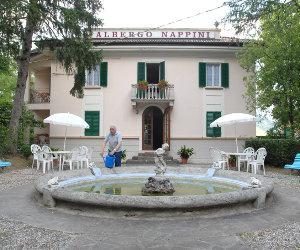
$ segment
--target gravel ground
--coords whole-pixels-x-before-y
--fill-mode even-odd
[[[76,238],[75,234],[41,228],[36,227],[6,218],[0,218],[0,249],[55,249],[66,248],[71,241]],[[285,224],[275,228],[269,228],[254,232],[246,232],[240,234],[241,239],[253,249],[300,249],[300,223],[292,223],[290,224]],[[35,179],[43,174],[29,168],[25,169],[0,172],[0,192],[25,184],[33,183]],[[290,188],[300,188],[300,176],[295,175],[291,175],[287,172],[278,171],[275,169],[267,169],[267,177],[273,179],[275,186]]]
[[[296,223],[284,224],[275,228],[269,228],[261,230],[254,232],[245,232],[240,235],[243,241],[249,245],[253,249],[300,249],[300,224],[295,222]],[[275,168],[267,170],[266,174],[268,178],[272,179],[274,185],[280,187],[296,189],[300,189],[300,175],[293,175],[288,172],[279,171]]]
[[[35,227],[21,222],[15,221],[5,218],[0,218],[0,249],[65,249],[69,245],[72,240],[76,238],[76,234],[72,234],[64,232],[42,228]]]
[[[272,182],[273,180],[275,186],[278,185],[276,186],[291,188],[300,188],[300,176],[298,175],[293,175],[288,172],[281,173],[281,172],[275,170],[277,169],[273,169],[268,171],[267,170],[266,174],[268,178],[272,179]]]
[[[1,173],[0,171],[0,191],[4,191],[15,187],[27,184],[32,183],[40,176],[42,175],[42,173],[30,168],[25,168],[27,169],[18,170],[4,171]]]
[[[300,249],[300,223],[293,223],[291,224],[284,224],[279,227],[271,229],[266,229],[254,232],[241,233],[240,236],[252,249]]]
[[[71,234],[65,232],[36,227],[17,221],[8,218],[4,218],[0,217],[0,249],[62,249],[66,248],[69,244],[76,236],[75,234]],[[35,170],[30,169],[14,170],[8,171],[0,173],[0,191],[4,191],[15,187],[31,183],[33,183],[35,179],[42,175],[42,173]]]

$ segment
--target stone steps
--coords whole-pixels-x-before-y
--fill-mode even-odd
[[[133,155],[132,160],[150,160],[150,161],[155,159],[155,156],[134,156]],[[167,156],[163,158],[167,161],[173,160],[173,157],[169,156]]]
[[[155,157],[155,152],[153,151],[142,151],[144,152],[140,152],[139,151],[138,156],[146,156]]]
[[[155,152],[153,151],[147,151],[145,152],[139,152],[137,156],[133,156],[132,159],[128,159],[126,162],[126,164],[131,165],[154,165],[155,163]],[[167,165],[178,165],[179,163],[179,161],[170,156],[165,156],[165,160]]]

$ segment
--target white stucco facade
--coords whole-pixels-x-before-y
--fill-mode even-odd
[[[107,44],[95,40],[95,49],[102,49],[103,61],[107,63],[107,86],[87,86],[84,90],[84,97],[79,99],[70,95],[69,92],[73,85],[74,77],[66,74],[62,67],[56,62],[50,54],[41,54],[32,57],[30,69],[36,76],[34,84],[36,91],[48,92],[50,96],[50,102],[33,103],[30,99],[30,84],[28,83],[25,100],[30,108],[42,119],[51,114],[63,112],[69,112],[85,118],[85,111],[99,111],[99,136],[86,136],[84,129],[72,128],[68,129],[69,147],[74,146],[78,143],[92,146],[95,152],[99,151],[103,138],[107,133],[111,124],[116,125],[124,137],[124,146],[127,150],[128,157],[130,157],[143,149],[143,113],[146,108],[152,106],[158,107],[163,113],[168,106],[170,108],[169,117],[169,139],[172,153],[174,157],[180,145],[192,146],[204,155],[209,147],[215,145],[219,139],[224,147],[234,148],[233,138],[235,134],[233,127],[222,127],[220,138],[211,138],[207,137],[207,130],[206,112],[221,112],[222,115],[237,112],[248,113],[243,95],[245,91],[243,77],[247,74],[239,65],[235,54],[241,47],[223,43],[210,45],[206,42],[196,44],[185,41],[166,45],[162,42],[158,42],[152,45],[137,41],[133,44],[115,44],[111,42]],[[132,93],[132,85],[137,83],[137,62],[156,63],[164,61],[165,72],[164,77],[173,87],[173,100],[169,102],[160,102],[153,100],[142,101],[133,106]],[[229,65],[229,87],[199,87],[199,62],[219,64],[225,63]],[[53,146],[59,147],[65,132],[63,127],[50,125],[50,128],[45,128],[42,132],[49,134],[50,142]],[[238,134],[242,143],[245,138],[255,137],[255,123],[239,125]],[[190,160],[197,162],[206,161],[208,155],[201,157],[197,153]],[[218,32],[214,30],[214,36],[219,37]]]

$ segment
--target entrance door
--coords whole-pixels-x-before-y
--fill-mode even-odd
[[[159,108],[155,107],[149,107],[144,111],[143,116],[143,144],[142,146],[143,150],[155,150],[160,147],[163,143],[163,114],[161,110]]]

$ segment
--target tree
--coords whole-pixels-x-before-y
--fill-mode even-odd
[[[16,80],[17,76],[16,71],[16,66],[15,62],[11,59],[6,59],[1,61],[2,63],[2,67],[0,66],[2,70],[0,70],[0,103],[3,102],[12,102],[13,98],[13,95],[16,84]]]
[[[12,106],[14,95],[13,97],[14,90],[16,86],[17,76],[17,72],[16,63],[10,58],[6,57],[2,62],[0,77],[0,143],[0,156],[7,155],[7,145],[9,144],[10,138],[8,129],[11,116]],[[33,134],[34,127],[41,127],[43,126],[42,122],[35,120],[33,113],[27,109],[24,105],[22,108],[22,114],[20,118],[20,124],[18,132],[18,140],[17,144],[21,154],[25,152],[25,150],[30,152],[30,148],[26,144],[30,138]]]
[[[296,12],[300,12],[300,4],[299,0],[239,0],[229,0],[225,1],[225,5],[229,7],[229,10],[225,18],[225,21],[231,23],[235,29],[237,33],[252,33],[256,34],[259,29],[259,22],[264,18],[268,18],[268,16],[272,14],[278,12],[283,11],[287,8],[292,7]]]
[[[68,73],[75,73],[74,86],[69,92],[75,96],[82,97],[83,80],[84,68],[91,69],[101,60],[101,53],[93,50],[91,38],[92,28],[102,25],[99,13],[102,7],[100,0],[0,0],[0,55],[8,55],[14,58],[17,62],[18,71],[11,118],[9,128],[11,139],[10,150],[15,153],[18,134],[19,122],[21,116],[30,59],[34,39],[38,41],[37,45],[40,50],[46,49],[50,49]],[[6,65],[0,56],[0,65]]]
[[[251,28],[255,28],[256,39],[250,40],[238,54],[239,61],[242,67],[247,70],[250,74],[244,79],[247,87],[246,97],[248,109],[252,110],[258,107],[263,110],[272,107],[272,117],[276,120],[277,126],[283,129],[289,129],[293,138],[300,130],[300,31],[300,14],[299,1],[264,1],[258,0],[254,1],[244,0],[239,2],[243,2],[240,7],[235,4],[239,1],[233,0],[229,6],[234,6],[229,13],[228,19],[239,32],[247,31]],[[241,22],[237,22],[240,18]]]

